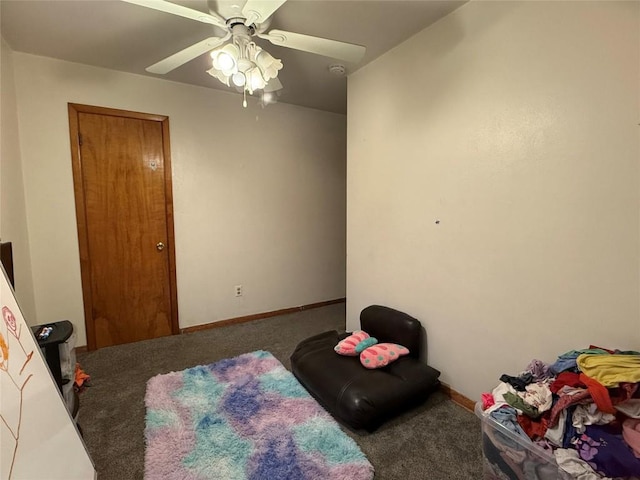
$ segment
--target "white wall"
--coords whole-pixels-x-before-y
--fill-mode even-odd
[[[85,336],[67,115],[67,101],[170,116],[180,327],[186,327],[251,314],[344,297],[345,293],[346,117],[280,103],[263,109],[252,103],[244,110],[239,95],[24,54],[14,53],[20,132],[37,312],[39,321],[67,318],[77,326],[81,346]],[[233,295],[235,284],[243,284],[244,296],[237,298]]]
[[[34,300],[25,205],[24,188],[19,141],[15,86],[13,72],[13,53],[4,40],[0,36],[1,51],[0,82],[0,238],[3,242],[12,241],[16,294],[25,317],[29,323],[35,324],[35,304]]]
[[[639,144],[640,2],[471,2],[349,77],[348,119],[347,230],[347,327],[357,328],[359,311],[370,303],[382,303],[405,311],[422,320],[428,335],[428,359],[452,388],[473,399],[497,384],[500,373],[518,373],[535,357],[552,363],[561,352],[590,345],[638,349],[640,345],[639,250]]]

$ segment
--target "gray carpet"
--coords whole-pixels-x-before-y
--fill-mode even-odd
[[[155,375],[209,363],[260,349],[269,351],[290,369],[289,356],[299,341],[314,334],[329,330],[345,331],[345,304],[339,304],[247,323],[112,347],[77,355],[82,367],[92,378],[91,385],[80,397],[79,423],[83,431],[85,442],[97,469],[99,480],[143,479],[144,466],[144,397],[147,380]],[[372,434],[360,434],[344,429],[356,441],[375,468],[377,480],[448,479],[477,479],[482,477],[479,420],[471,413],[453,403],[440,392],[435,392],[425,404],[389,422]]]

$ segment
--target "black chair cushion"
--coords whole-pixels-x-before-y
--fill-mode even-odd
[[[421,349],[422,333],[422,326],[418,320],[403,312],[388,307],[377,305],[371,305],[362,310],[360,317],[361,329],[377,339],[381,342],[397,343],[409,349],[409,355],[415,358],[419,358]]]

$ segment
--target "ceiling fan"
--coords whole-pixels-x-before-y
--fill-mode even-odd
[[[252,36],[267,40],[273,44],[349,62],[355,63],[361,60],[366,50],[363,46],[302,34],[273,29],[267,32],[273,13],[284,4],[287,0],[217,0],[218,12],[210,8],[208,14],[164,0],[122,0],[122,1],[217,26],[225,30],[226,34],[222,37],[212,36],[186,48],[146,68],[149,73],[165,74],[209,51],[212,59],[212,68],[206,72],[228,86],[233,85],[244,94],[243,104],[246,108],[246,93],[253,94],[258,91],[264,94],[282,89],[282,85],[277,77],[279,71],[283,66],[281,61],[273,57],[254,42]]]

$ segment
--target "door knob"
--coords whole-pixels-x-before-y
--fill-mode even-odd
[[[156,246],[157,250],[160,251],[164,250],[165,246],[163,242],[158,242]]]

